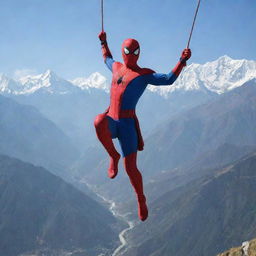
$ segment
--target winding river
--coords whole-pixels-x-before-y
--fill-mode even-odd
[[[134,228],[136,224],[136,222],[131,221],[127,220],[127,214],[125,215],[120,214],[116,209],[116,205],[114,201],[106,198],[102,195],[97,192],[92,186],[85,181],[82,181],[80,182],[84,184],[90,189],[100,198],[106,203],[109,205],[109,209],[110,211],[115,217],[120,219],[124,221],[128,224],[128,227],[123,230],[119,233],[119,239],[121,243],[115,250],[112,255],[113,256],[120,256],[127,251],[128,247],[128,244],[125,238],[125,236],[126,232],[127,232]]]

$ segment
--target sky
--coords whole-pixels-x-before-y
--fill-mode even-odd
[[[97,71],[110,78],[110,73],[106,68],[102,59],[98,35],[101,29],[100,8],[100,0],[0,0],[0,73],[16,78],[29,74],[38,74],[50,69],[62,77],[68,79],[79,77],[87,77],[92,73]],[[141,43],[141,53],[139,63],[142,67],[147,67],[160,72],[169,72],[175,65],[182,51],[186,46],[196,6],[198,0],[104,0],[104,23],[109,45],[115,60],[121,61],[121,44],[125,38],[135,38]],[[225,54],[235,59],[245,59],[256,60],[256,0],[202,0],[191,42],[192,57],[190,63],[203,63],[214,60]]]

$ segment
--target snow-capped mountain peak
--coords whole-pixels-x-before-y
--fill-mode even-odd
[[[214,92],[220,94],[224,93],[242,85],[246,82],[256,77],[256,61],[243,59],[241,60],[235,60],[226,55],[225,55],[212,62],[208,62],[204,64],[191,64],[186,67],[183,71],[180,76],[173,85],[169,86],[162,86],[160,87],[150,86],[149,89],[158,93],[166,97],[175,91],[193,91],[197,90]]]
[[[200,73],[199,78],[205,85],[210,91],[216,92],[220,94],[233,89],[242,85],[247,81],[252,79],[256,77],[256,61],[244,60],[246,59],[238,60],[234,60],[227,56],[223,56],[215,61],[206,63],[207,64],[202,65],[201,69],[199,69]]]
[[[52,70],[47,70],[46,72],[35,76],[29,75],[19,79],[19,82],[23,85],[24,91],[23,89],[23,94],[29,94],[33,93],[37,91],[42,91],[50,93],[57,93],[64,94],[69,92],[75,89],[73,85],[65,79],[61,78],[55,74]]]
[[[43,80],[47,80],[50,84],[51,82],[52,81],[57,81],[62,79],[58,77],[52,70],[48,69],[45,73],[41,74],[41,79]]]
[[[181,74],[172,86],[149,86],[148,89],[165,97],[169,97],[174,92],[197,91],[201,91],[207,93],[212,92],[220,94],[224,93],[242,85],[246,82],[256,77],[256,61],[243,59],[241,60],[235,60],[226,55],[224,55],[216,60],[202,64],[197,64],[193,63],[184,68]],[[95,89],[109,92],[109,83],[106,78],[97,72],[93,73],[88,77],[80,77],[70,81],[68,81],[60,77],[51,70],[50,70],[38,75],[28,75],[21,78],[17,81],[9,78],[4,75],[0,75],[0,93],[5,94],[31,94],[36,92],[64,94],[68,93],[86,91],[90,92]]]
[[[0,93],[3,94],[18,94],[23,88],[21,84],[17,82],[3,74],[0,74]]]
[[[75,85],[84,90],[89,90],[87,89],[94,88],[101,89],[107,92],[109,91],[109,86],[107,85],[107,81],[105,77],[100,74],[99,72],[94,72],[96,73],[93,73],[87,78],[80,77],[75,79],[72,81],[71,82]]]
[[[45,73],[37,75],[31,76],[33,75],[30,75],[23,77],[19,79],[19,82],[25,86],[31,85],[28,87],[35,85],[37,85],[37,87],[42,87],[42,86],[46,87],[51,86],[52,82],[60,80],[58,76],[52,71],[51,70],[47,70]]]

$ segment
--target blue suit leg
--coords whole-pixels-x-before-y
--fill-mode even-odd
[[[125,157],[133,153],[137,152],[138,146],[138,137],[135,123],[134,119],[130,118],[124,118],[119,120],[118,129],[118,137],[122,152],[122,156]]]
[[[115,120],[108,116],[107,117],[108,121],[108,125],[111,135],[112,139],[117,138],[117,125],[118,121]]]

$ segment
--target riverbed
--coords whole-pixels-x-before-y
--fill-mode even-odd
[[[129,247],[129,245],[126,239],[125,238],[126,233],[131,230],[136,226],[136,223],[137,222],[128,220],[128,217],[127,217],[130,213],[124,214],[126,215],[120,214],[117,210],[116,203],[112,200],[106,198],[97,191],[96,190],[93,186],[89,184],[86,181],[82,180],[84,181],[79,181],[84,184],[90,189],[100,198],[108,205],[109,205],[109,209],[112,214],[117,218],[118,218],[127,223],[128,227],[123,230],[119,233],[119,239],[121,244],[115,249],[112,255],[113,256],[120,256],[124,254],[127,250]]]

